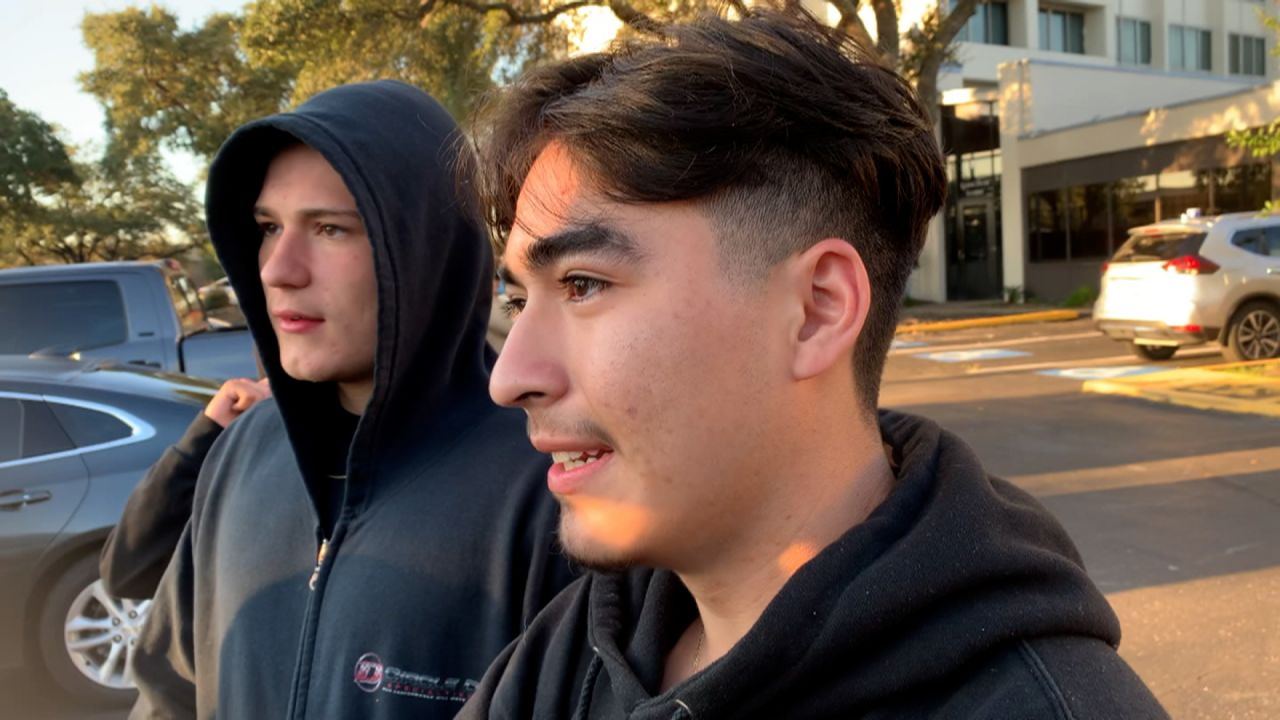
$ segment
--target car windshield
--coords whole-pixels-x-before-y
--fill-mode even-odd
[[[1184,232],[1163,234],[1133,234],[1116,253],[1111,262],[1134,262],[1167,261],[1178,257],[1197,254],[1206,236],[1206,233]]]

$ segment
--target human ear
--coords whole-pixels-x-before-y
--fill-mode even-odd
[[[847,368],[846,359],[854,346],[865,322],[871,301],[871,289],[865,265],[856,249],[844,239],[828,237],[791,259],[792,284],[802,316],[793,338],[792,373],[796,379],[807,379],[820,375],[839,363],[842,368]]]

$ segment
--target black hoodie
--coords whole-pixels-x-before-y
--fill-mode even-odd
[[[237,420],[215,443],[200,474],[190,522],[161,584],[133,663],[141,695],[132,717],[329,718],[452,718],[494,656],[521,631],[528,619],[570,580],[568,563],[554,549],[558,510],[544,485],[549,459],[533,451],[524,434],[524,414],[493,405],[486,384],[494,355],[484,342],[491,298],[492,255],[476,217],[455,191],[459,131],[444,110],[421,91],[401,83],[379,82],[337,88],[313,97],[295,111],[249,123],[227,140],[211,167],[206,198],[210,233],[258,345],[274,393]],[[349,446],[343,493],[317,484],[331,480],[298,469],[320,454],[336,413],[334,386],[298,381],[283,372],[258,273],[259,232],[252,211],[270,160],[285,146],[300,141],[321,153],[344,180],[356,202],[371,241],[378,286],[375,386]],[[340,503],[322,562],[317,560],[323,534],[316,500]]]
[[[901,414],[881,413],[881,429],[899,467],[892,495],[869,517],[807,563],[784,586],[749,632],[723,657],[665,693],[658,693],[666,655],[696,614],[694,602],[676,576],[665,570],[586,576],[555,599],[496,662],[459,718],[633,718],[637,720],[685,718],[1075,718],[1163,718],[1165,712],[1114,649],[1119,639],[1118,619],[1086,575],[1068,535],[1031,497],[1007,483],[987,476],[969,448],[931,423]]]

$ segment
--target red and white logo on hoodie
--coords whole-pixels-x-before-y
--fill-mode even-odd
[[[372,693],[378,691],[382,684],[384,672],[384,666],[380,657],[373,653],[366,653],[357,660],[354,671],[354,680],[356,685],[365,692]]]

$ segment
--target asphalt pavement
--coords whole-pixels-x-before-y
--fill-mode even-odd
[[[1222,363],[1217,347],[1181,351],[1172,362],[1152,363],[1131,356],[1125,346],[1097,335],[1086,318],[1069,322],[971,329],[900,337],[886,371],[880,404],[930,417],[967,440],[991,470],[1036,494],[1065,525],[1080,548],[1088,569],[1122,619],[1122,652],[1176,719],[1280,718],[1280,445],[1280,418],[1186,408],[1132,398],[1084,393],[1083,384],[1094,379],[1135,377],[1173,367],[1194,368]]]
[[[1175,718],[1258,720],[1280,717],[1280,442],[1280,418],[1188,408],[1134,398],[1082,392],[1085,382],[1131,377],[1174,368],[1199,368],[1223,362],[1217,347],[1183,350],[1171,361],[1154,364],[1131,355],[1125,346],[1100,336],[1087,319],[900,334],[886,369],[880,404],[932,418],[968,441],[991,470],[1036,494],[1073,534],[1090,572],[1120,616],[1124,633],[1121,651]],[[80,711],[33,677],[20,674],[0,677],[0,718],[115,720],[124,713]]]

